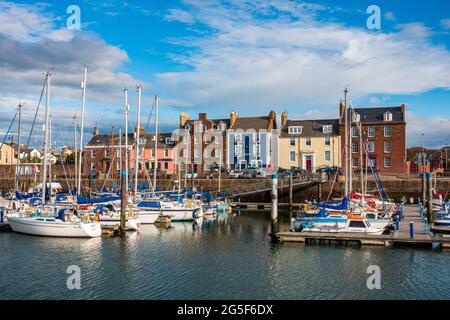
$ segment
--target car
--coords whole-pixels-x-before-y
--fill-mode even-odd
[[[197,178],[198,174],[195,172],[191,172],[193,173],[185,173],[184,177],[188,179],[193,179]]]
[[[245,169],[244,169],[241,176],[239,177],[244,178],[256,178],[261,172],[261,170],[259,168],[255,167],[249,167]]]
[[[239,178],[242,174],[242,172],[237,170],[231,170],[229,173],[230,178]]]

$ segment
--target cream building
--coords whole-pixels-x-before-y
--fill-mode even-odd
[[[339,120],[288,120],[285,112],[281,117],[282,126],[279,144],[279,167],[285,169],[289,169],[294,167],[304,169],[311,172],[315,172],[319,168],[325,166],[331,166],[341,167],[341,142],[338,134],[339,124]]]
[[[6,165],[17,164],[17,158],[15,157],[15,153],[14,148],[7,144],[3,144],[1,147],[0,154],[0,165]],[[0,143],[1,145],[1,141]]]

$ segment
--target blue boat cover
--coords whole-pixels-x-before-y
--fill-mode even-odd
[[[312,203],[313,205],[318,207],[320,208],[336,210],[348,210],[349,208],[349,202],[348,197],[346,197],[342,199],[341,203],[337,204],[325,203]]]
[[[137,203],[138,208],[139,207],[146,208],[160,208],[161,206],[159,201],[148,201],[144,200]]]
[[[77,203],[80,204],[88,204],[105,203],[114,201],[122,199],[118,196],[113,196],[98,198],[88,198],[80,196],[77,196]]]

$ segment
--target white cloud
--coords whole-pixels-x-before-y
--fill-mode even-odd
[[[376,33],[361,29],[347,27],[338,23],[318,21],[316,17],[317,11],[326,9],[311,6],[301,15],[294,16],[292,7],[299,4],[293,1],[269,1],[260,6],[251,1],[208,1],[189,0],[184,11],[196,23],[205,25],[210,28],[210,33],[197,38],[181,38],[170,41],[189,49],[172,58],[188,67],[188,71],[162,73],[157,76],[160,84],[178,100],[187,99],[200,108],[220,108],[234,106],[256,110],[262,106],[276,105],[282,108],[304,105],[314,107],[335,106],[346,84],[350,84],[350,96],[354,100],[373,94],[416,94],[436,88],[450,88],[450,53],[444,47],[431,45],[426,38],[432,33],[425,25],[417,23],[398,25],[399,31],[390,33]]]
[[[425,134],[424,139],[426,147],[438,147],[449,144],[450,138],[450,118],[439,116],[435,116],[425,117],[413,112],[407,112],[407,120],[408,140],[407,142],[408,146],[418,146],[422,145],[422,134]]]
[[[125,86],[133,87],[140,82],[131,75],[123,71],[123,67],[129,60],[127,53],[122,49],[108,44],[96,34],[88,31],[75,31],[58,28],[51,14],[47,13],[45,6],[23,5],[0,1],[0,75],[0,91],[2,95],[0,102],[0,111],[2,115],[2,125],[10,121],[18,102],[27,101],[27,109],[35,109],[43,83],[43,72],[52,69],[51,108],[59,125],[71,122],[72,116],[76,111],[80,112],[79,103],[81,92],[80,85],[84,64],[88,64],[87,110],[86,123],[87,127],[97,121],[113,118],[108,114],[102,113],[102,109],[105,105],[116,106],[122,103],[122,91]],[[24,123],[31,122],[34,112],[24,113]],[[118,122],[122,117],[117,117]]]

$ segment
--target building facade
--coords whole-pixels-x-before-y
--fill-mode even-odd
[[[351,139],[349,139],[349,148],[351,156],[351,161],[353,169],[359,168],[362,162],[363,167],[370,166],[377,169],[379,173],[386,174],[401,174],[406,173],[407,167],[406,136],[406,128],[405,105],[397,107],[352,108],[349,116],[352,120],[351,133]],[[341,101],[340,106],[339,131],[342,141],[344,141],[345,133],[345,104]],[[342,152],[344,152],[344,142],[342,144]]]
[[[8,144],[5,143],[1,145],[0,154],[0,165],[10,165],[17,164],[17,158],[15,154],[16,153],[14,147],[13,147]]]
[[[321,167],[341,167],[341,139],[339,135],[339,122],[337,119],[327,120],[288,120],[286,113],[282,113],[282,126],[280,138],[280,167],[284,169],[299,168],[306,170],[309,172],[314,172]]]
[[[264,171],[271,170],[277,170],[279,165],[278,158],[278,138],[276,116],[275,112],[271,111],[268,116],[250,117],[239,117],[236,112],[233,121],[230,121],[230,128],[227,132],[227,166],[229,169],[242,170],[251,167],[256,167]]]
[[[115,133],[105,134],[100,134],[96,128],[94,134],[88,144],[84,147],[83,158],[83,174],[98,177],[104,177],[108,174],[110,179],[119,178],[121,166],[125,168],[125,134],[120,135]],[[158,159],[158,169],[162,172],[168,174],[173,174],[176,168],[175,163],[175,155],[174,146],[175,144],[171,138],[171,133],[160,133],[158,136],[158,147],[157,151]],[[139,172],[140,175],[152,175],[155,161],[155,134],[146,134],[141,127],[140,138],[140,151],[141,149]],[[129,171],[133,172],[135,167],[136,145],[135,133],[128,133],[129,159]]]

